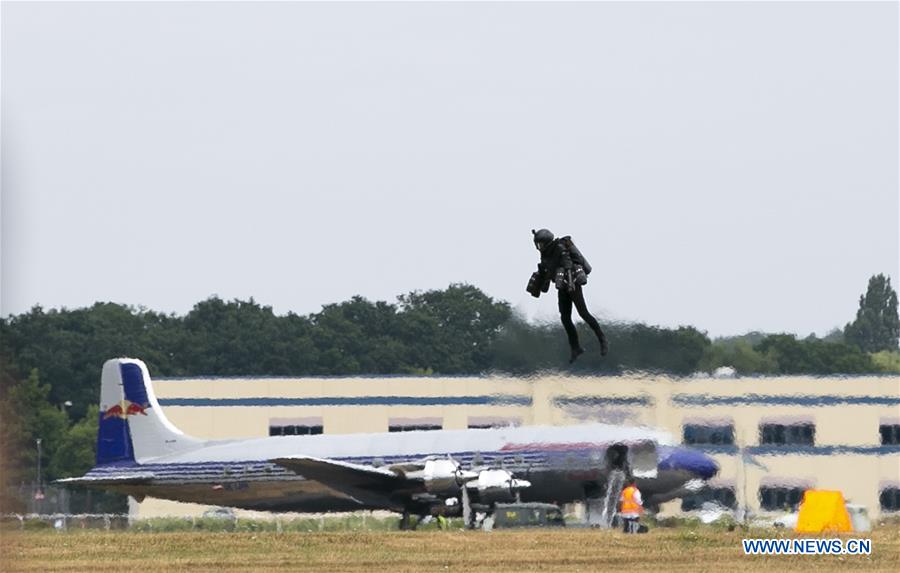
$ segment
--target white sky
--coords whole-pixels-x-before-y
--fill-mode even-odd
[[[282,312],[309,313],[357,294],[380,301],[414,289],[444,288],[451,282],[469,282],[535,317],[555,317],[555,293],[535,301],[523,290],[537,259],[529,229],[545,227],[572,236],[595,268],[585,295],[601,320],[638,320],[669,326],[692,324],[716,336],[757,330],[821,334],[852,319],[869,276],[882,271],[897,283],[900,258],[898,179],[898,10],[897,3],[379,4],[2,3],[2,314],[22,313],[33,305],[79,307],[106,300],[183,313],[214,292],[226,299],[251,297]]]

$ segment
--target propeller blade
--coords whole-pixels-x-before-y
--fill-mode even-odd
[[[464,487],[461,492],[462,514],[463,519],[465,528],[469,528],[472,518],[472,512],[468,490],[468,489]]]
[[[531,482],[527,480],[517,479],[512,479],[511,482],[511,489],[517,490],[520,489],[527,488],[531,486]]]

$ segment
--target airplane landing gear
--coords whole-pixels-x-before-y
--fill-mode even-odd
[[[401,519],[399,525],[399,529],[403,531],[412,530],[416,530],[418,526],[431,517],[427,515],[413,515],[408,510],[404,510],[401,515]]]

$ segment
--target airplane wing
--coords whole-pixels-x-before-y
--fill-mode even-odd
[[[120,474],[99,476],[86,476],[74,478],[65,478],[53,481],[54,484],[67,485],[94,486],[125,485],[136,485],[149,483],[156,476],[151,472],[132,472]]]
[[[395,506],[389,499],[401,490],[408,489],[412,484],[410,480],[388,469],[334,460],[309,457],[275,458],[271,461],[304,477],[321,483],[350,497],[361,504],[382,505],[388,508]]]
[[[376,489],[395,489],[404,482],[403,478],[396,473],[388,469],[342,461],[309,457],[275,458],[272,462],[282,466],[308,478],[328,484],[338,481],[357,487],[362,487]]]

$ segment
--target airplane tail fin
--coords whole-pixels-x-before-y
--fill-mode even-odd
[[[185,435],[167,419],[156,398],[146,365],[138,359],[119,358],[109,360],[104,364],[101,379],[100,414],[97,444],[97,465],[125,462],[141,461],[194,448],[201,445],[201,441]]]

